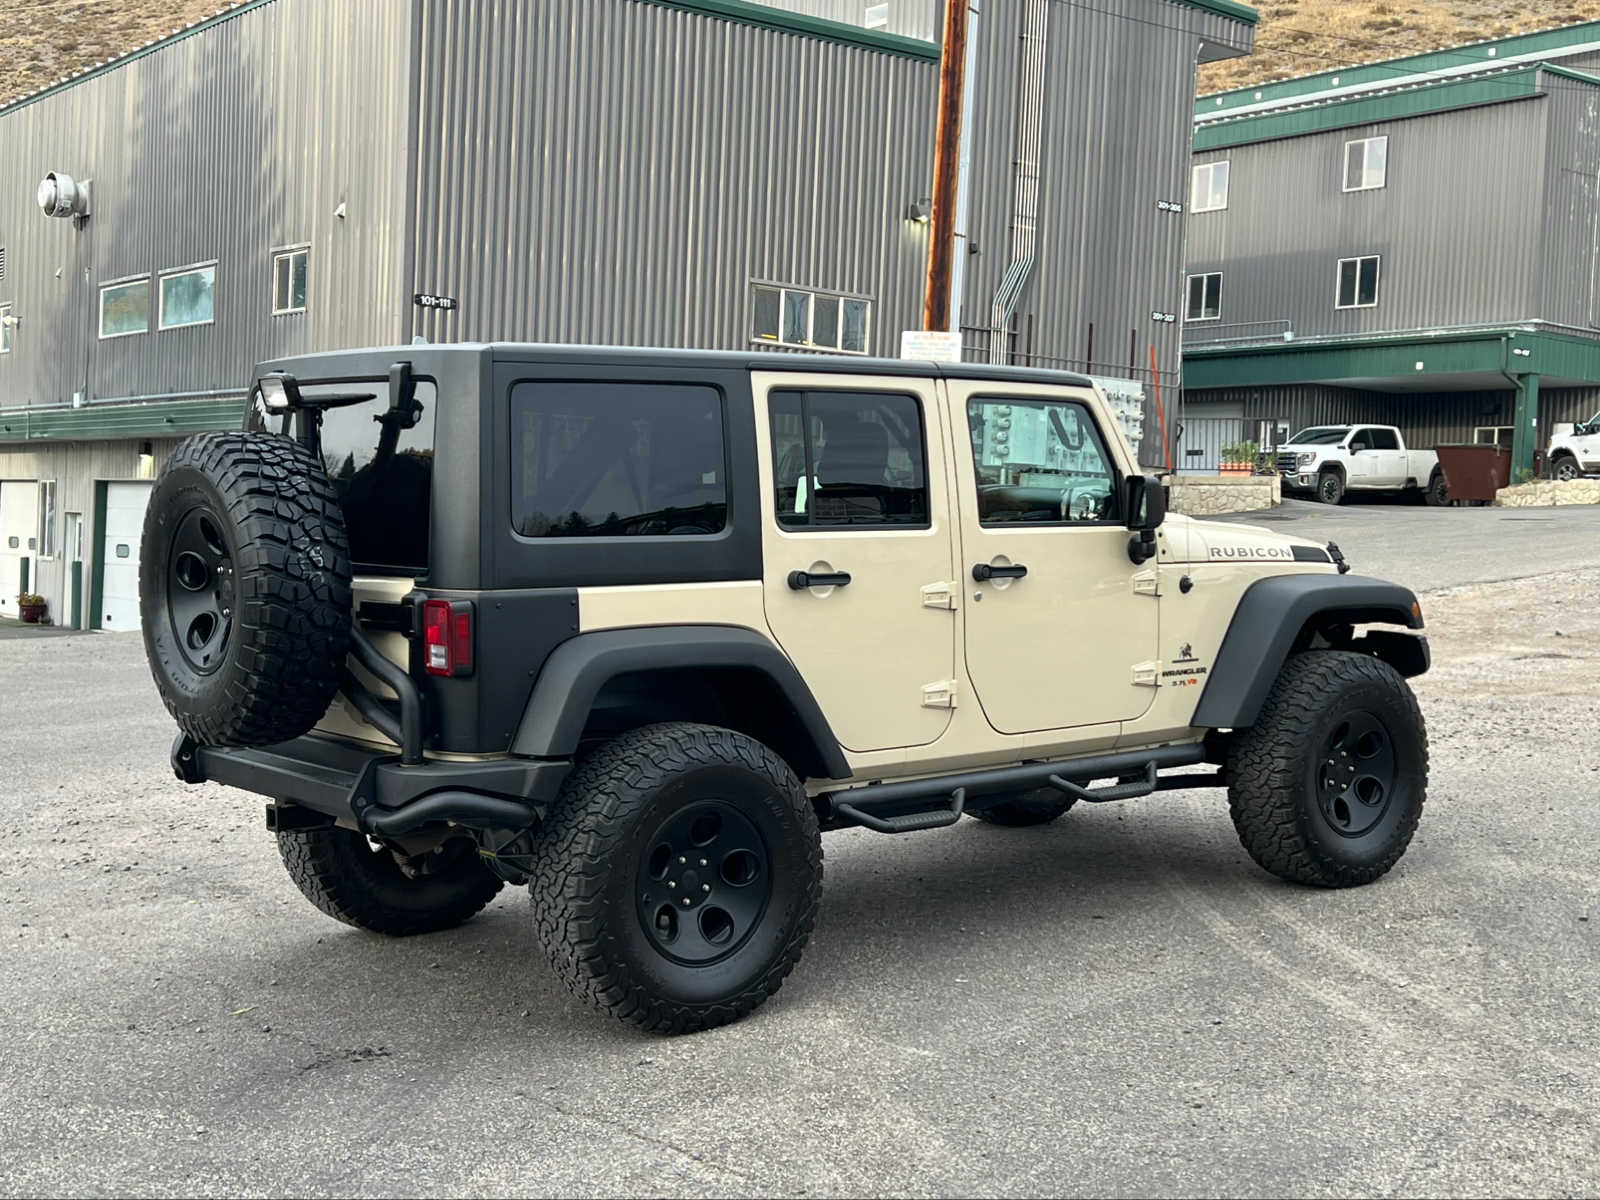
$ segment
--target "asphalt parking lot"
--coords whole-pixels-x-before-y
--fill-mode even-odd
[[[461,931],[388,942],[324,919],[290,885],[252,797],[172,782],[165,763],[171,732],[133,635],[11,640],[0,653],[0,933],[6,944],[0,987],[0,1194],[208,1193],[1055,1194],[1556,1194],[1593,1192],[1600,1170],[1600,1049],[1592,1007],[1600,988],[1600,691],[1600,511],[1324,507],[1294,502],[1255,521],[1286,533],[1339,542],[1359,572],[1392,576],[1423,591],[1437,670],[1417,683],[1434,753],[1430,803],[1408,857],[1380,884],[1342,893],[1291,888],[1260,872],[1239,848],[1219,793],[1183,792],[1080,812],[1040,831],[978,825],[893,839],[859,831],[828,835],[824,914],[803,962],[779,996],[744,1024],[683,1040],[649,1038],[580,1007],[543,966],[528,932],[526,896],[511,889]]]

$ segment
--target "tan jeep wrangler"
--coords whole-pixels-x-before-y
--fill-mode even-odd
[[[327,354],[260,367],[246,432],[195,436],[172,457],[150,502],[141,572],[145,638],[158,688],[181,729],[172,758],[182,780],[219,782],[262,794],[290,876],[316,906],[344,922],[393,936],[439,930],[470,919],[507,882],[530,885],[536,934],[569,986],[604,1009],[655,1031],[698,1030],[744,1016],[773,994],[800,957],[821,898],[821,831],[856,826],[891,835],[979,820],[1016,827],[1050,822],[1072,807],[1176,789],[1224,787],[1242,844],[1265,870],[1300,883],[1337,888],[1377,880],[1403,854],[1421,815],[1428,771],[1425,728],[1406,680],[1429,666],[1419,605],[1405,588],[1349,575],[1336,548],[1166,514],[1162,482],[1141,474],[1102,396],[1088,379],[1039,371],[837,358],[510,345],[460,345]]]

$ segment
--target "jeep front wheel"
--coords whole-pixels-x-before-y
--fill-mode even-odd
[[[815,920],[822,886],[822,853],[817,815],[794,771],[767,747],[737,732],[710,726],[674,722],[635,729],[600,747],[574,770],[536,836],[530,887],[537,937],[570,990],[603,1010],[656,1033],[683,1033],[724,1025],[749,1013],[775,993],[799,959]]]
[[[1231,815],[1243,846],[1261,867],[1287,881],[1326,887],[1344,887],[1369,883],[1385,874],[1405,851],[1419,822],[1426,792],[1429,752],[1423,720],[1412,691],[1397,670],[1374,657],[1343,651],[1313,651],[1291,656],[1268,695],[1258,724],[1235,735],[1226,763]]]
[[[1342,503],[1345,491],[1345,482],[1343,477],[1339,472],[1330,470],[1322,473],[1318,478],[1316,494],[1320,502],[1331,505],[1338,505]]]

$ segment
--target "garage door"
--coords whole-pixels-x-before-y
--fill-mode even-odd
[[[0,483],[0,614],[15,618],[18,614],[17,596],[21,589],[21,573],[23,558],[30,560],[30,590],[37,590],[38,483],[32,481]]]
[[[153,485],[149,483],[108,483],[103,538],[103,580],[100,619],[102,629],[131,631],[140,629],[139,580],[140,542],[145,513]]]

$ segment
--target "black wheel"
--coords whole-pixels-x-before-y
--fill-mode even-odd
[[[302,735],[319,720],[337,691],[348,648],[351,622],[351,567],[345,527],[334,490],[320,463],[299,444],[275,434],[211,433],[190,438],[178,447],[155,485],[144,524],[140,576],[142,626],[147,654],[160,696],[182,730],[204,745],[265,746]]]
[[[1063,815],[1072,807],[1076,800],[1051,787],[1047,787],[1026,791],[1007,794],[996,803],[974,810],[968,810],[968,815],[987,823],[1009,827],[1028,827],[1050,823]]]
[[[1564,454],[1553,458],[1547,470],[1548,479],[1565,482],[1579,479],[1582,473],[1576,458]]]
[[[504,883],[483,865],[475,843],[467,838],[452,839],[433,851],[413,856],[375,843],[351,829],[335,827],[278,833],[279,852],[290,875],[303,894],[321,911],[347,924],[390,936],[408,936],[454,928],[474,916],[500,891]]]
[[[536,838],[531,890],[537,937],[573,993],[624,1020],[662,1034],[689,1032],[721,1025],[746,1015],[775,993],[800,957],[815,920],[822,884],[822,853],[816,813],[793,771],[767,747],[741,734],[708,725],[660,724],[631,731],[600,747],[574,770]]]
[[[1434,471],[1424,492],[1425,501],[1430,506],[1447,506],[1450,502],[1448,483],[1442,471]]]
[[[1408,684],[1398,672],[1378,659],[1349,652],[1313,651],[1291,657],[1271,690],[1257,725],[1234,736],[1227,763],[1231,813],[1243,846],[1260,866],[1283,879],[1316,886],[1343,887],[1368,883],[1384,875],[1405,852],[1421,816],[1427,784],[1428,750],[1423,718]]]
[[[1331,505],[1341,505],[1345,491],[1345,482],[1343,477],[1338,471],[1324,471],[1318,478],[1316,493],[1317,498],[1320,502]]]

